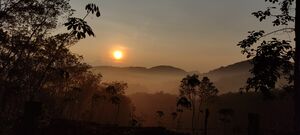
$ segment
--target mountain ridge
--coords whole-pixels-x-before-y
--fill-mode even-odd
[[[155,72],[164,72],[185,74],[188,73],[187,71],[183,70],[183,69],[168,65],[157,65],[159,66],[154,66],[149,68],[145,67],[135,66],[122,67],[114,66],[96,66],[91,68],[94,69],[96,68],[105,70],[109,69],[113,70],[117,70],[122,71],[120,70],[126,71],[130,71],[137,72],[135,71],[148,73]]]
[[[103,66],[99,66],[91,68],[92,73],[99,73],[103,75],[103,81],[123,81],[128,83],[128,93],[142,92],[146,91],[150,93],[153,93],[161,91],[174,94],[174,93],[178,93],[178,89],[182,78],[189,74],[198,73],[200,77],[207,76],[216,86],[220,91],[220,93],[236,92],[242,87],[246,84],[247,78],[251,76],[249,71],[251,64],[247,61],[240,61],[226,66],[222,66],[205,73],[200,73],[198,71],[194,71],[188,72],[182,69],[175,67],[167,65],[161,65],[148,68],[144,67],[125,67]]]

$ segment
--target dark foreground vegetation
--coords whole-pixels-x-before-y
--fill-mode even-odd
[[[225,134],[229,135],[233,134],[242,135],[247,135],[249,127],[255,128],[260,134],[275,135],[285,135],[292,134],[293,130],[294,117],[293,98],[293,94],[289,92],[281,91],[274,92],[274,99],[263,99],[261,94],[257,93],[229,93],[217,96],[202,104],[200,111],[200,115],[195,118],[195,132],[204,134],[205,125],[205,121],[207,121],[207,133],[210,135],[220,135]],[[136,110],[136,114],[143,119],[141,119],[144,126],[158,126],[158,117],[153,110],[159,110],[165,113],[164,114],[161,119],[161,125],[174,131],[190,132],[192,125],[191,121],[192,117],[192,109],[177,110],[178,107],[174,104],[178,97],[177,95],[162,93],[149,94],[145,93],[137,93],[130,96],[137,109]],[[173,118],[172,112],[177,112],[177,117]],[[251,125],[253,119],[258,123]],[[206,119],[206,110],[207,109],[209,114]],[[196,113],[198,115],[198,109]]]
[[[56,119],[58,120],[52,120],[50,124],[48,126],[40,128],[29,128],[28,126],[20,127],[16,130],[17,134],[28,134],[49,135],[100,135],[108,135],[106,134],[113,135],[187,135],[187,133],[180,133],[168,130],[166,128],[160,127],[122,127],[114,125],[105,125],[97,123],[71,120],[60,120]]]
[[[181,134],[228,135],[232,134],[241,135],[287,135],[300,133],[299,98],[299,48],[295,48],[290,41],[273,38],[267,41],[260,39],[280,31],[287,32],[295,32],[294,28],[284,28],[266,34],[262,31],[251,31],[246,39],[237,44],[242,50],[242,54],[246,54],[253,66],[250,70],[252,75],[247,81],[246,86],[242,88],[240,93],[232,93],[219,95],[219,90],[207,76],[200,77],[196,74],[187,75],[183,77],[178,88],[178,95],[159,93],[155,95],[141,93],[130,96],[126,95],[127,83],[121,81],[103,82],[101,74],[94,74],[89,70],[90,66],[83,62],[83,57],[72,53],[69,48],[80,40],[95,35],[92,29],[85,20],[89,16],[101,17],[100,11],[98,6],[94,4],[89,4],[85,7],[86,15],[81,17],[73,17],[74,10],[70,6],[68,0],[0,0],[0,123],[0,134],[7,135],[23,134],[42,135],[62,134],[67,135],[93,135],[112,134],[121,135],[125,134],[142,135],[177,135]],[[273,26],[288,26],[295,23],[295,18],[290,10],[294,9],[295,0],[267,0],[278,7],[270,7],[263,11],[254,12],[253,15],[262,21],[268,18],[276,17],[272,22]],[[61,33],[57,28],[61,20],[66,21],[62,24],[69,30]],[[282,87],[277,87],[276,83],[281,77],[287,81]],[[275,9],[279,14],[272,14]],[[257,93],[246,93],[253,90]],[[262,42],[258,45],[254,43]]]

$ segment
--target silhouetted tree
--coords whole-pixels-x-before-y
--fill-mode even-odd
[[[249,31],[250,35],[244,40],[239,42],[238,46],[242,48],[242,53],[247,54],[247,58],[252,58],[251,63],[255,66],[250,70],[253,76],[247,80],[248,85],[246,86],[246,90],[252,89],[259,90],[265,95],[269,95],[270,90],[275,89],[275,84],[278,79],[283,72],[286,76],[286,78],[290,84],[294,81],[293,72],[292,73],[293,67],[292,62],[295,62],[295,48],[293,48],[289,40],[281,40],[277,38],[273,37],[270,41],[263,40],[264,37],[272,35],[273,33],[282,32],[294,32],[294,27],[286,27],[295,22],[295,17],[291,15],[294,13],[290,11],[295,0],[270,0],[268,1],[280,6],[279,12],[275,10],[279,7],[269,7],[264,11],[259,11],[251,13],[256,17],[261,21],[262,21],[268,18],[275,18],[272,22],[273,26],[276,27],[285,26],[285,28],[280,29],[267,33],[263,30],[257,31]],[[259,41],[262,43],[257,47],[253,45]]]
[[[196,107],[195,109],[196,99],[197,94],[196,91],[199,86],[200,82],[200,80],[198,78],[199,76],[195,74],[191,75],[188,75],[184,78],[181,81],[179,92],[180,92],[180,97],[184,97],[183,96],[187,97],[191,104],[192,114],[192,134],[194,134],[195,128],[195,119]]]
[[[116,96],[112,96],[110,99],[112,104],[116,105],[117,107],[117,109],[115,117],[114,124],[117,125],[119,113],[121,100],[120,97]]]
[[[115,117],[114,124],[117,124],[118,120],[119,110],[120,112],[121,96],[123,96],[125,93],[125,89],[127,89],[127,83],[121,82],[113,82],[111,83],[104,83],[104,84],[106,87],[106,92],[109,94],[111,103],[115,105],[116,105],[117,109]]]
[[[164,112],[162,111],[156,111],[156,113],[158,120],[158,126],[161,127],[163,126],[162,121],[163,115],[164,117]]]
[[[294,83],[295,95],[294,99],[295,113],[295,130],[296,130],[295,134],[300,134],[300,107],[299,109],[300,101],[300,66],[300,43],[299,38],[296,38],[300,36],[300,34],[299,23],[297,26],[297,22],[299,21],[295,21],[295,35],[296,40],[295,47],[295,57],[294,74]],[[300,11],[300,10],[296,10],[296,14],[295,18],[299,17]],[[300,6],[299,2],[296,2],[296,7],[300,7]]]
[[[91,105],[90,109],[91,107],[90,112],[90,116],[89,120],[93,120],[94,118],[94,114],[96,106],[100,96],[97,94],[93,94],[91,98]]]
[[[97,109],[100,111],[97,111],[97,115],[99,116],[99,120],[103,119],[102,118],[103,111],[105,106],[105,101],[107,100],[107,96],[106,98],[105,94],[103,94],[99,96],[98,105],[101,106]]]
[[[223,124],[223,129],[224,135],[226,134],[226,123],[230,123],[234,114],[234,111],[232,109],[228,108],[225,108],[221,109],[217,112],[220,114],[220,118],[219,119]]]
[[[176,111],[179,115],[177,119],[176,131],[177,129],[178,131],[181,127],[181,119],[183,111],[183,109],[176,109]]]
[[[171,113],[172,123],[174,124],[173,128],[174,127],[175,130],[176,128],[176,122],[175,122],[178,116],[178,113],[177,112],[173,112]]]
[[[141,118],[140,118],[135,114],[136,108],[137,107],[133,106],[131,108],[131,114],[130,112],[131,118],[129,122],[129,126],[134,127],[141,127],[142,125],[141,121],[142,122]]]
[[[196,92],[196,93],[198,97],[198,119],[197,119],[199,123],[201,110],[201,105],[206,102],[211,98],[216,96],[218,92],[218,90],[214,85],[209,79],[208,77],[203,77]]]
[[[67,118],[71,120],[72,120],[76,119],[74,115],[76,114],[74,113],[72,108],[76,106],[76,104],[78,104],[80,99],[79,99],[82,92],[82,89],[80,88],[73,88],[73,90],[69,91],[66,93],[66,97],[65,101],[66,101],[68,105],[67,106],[65,109]]]
[[[92,113],[91,107],[92,103],[93,102],[93,107],[94,106],[96,105],[95,96],[93,101],[92,100],[92,95],[96,93],[100,96],[104,94],[101,90],[100,84],[101,80],[101,75],[95,75],[91,73],[87,72],[76,72],[76,75],[71,72],[73,74],[70,74],[70,79],[65,80],[63,83],[59,83],[54,85],[48,85],[50,86],[44,89],[47,94],[45,95],[50,95],[52,96],[47,96],[42,100],[44,104],[48,106],[53,106],[51,107],[46,107],[47,111],[50,111],[52,115],[51,116],[55,118],[63,118],[65,113],[66,118],[74,119],[78,120],[83,114],[80,113],[89,111],[87,115],[91,113]]]
[[[180,97],[181,97],[177,103],[177,106],[179,102],[185,103],[189,103],[191,104],[191,108],[193,112],[192,117],[192,133],[195,134],[196,114],[196,109],[195,107],[197,103],[198,105],[198,113],[197,122],[199,122],[201,110],[201,105],[205,102],[212,97],[216,96],[218,92],[218,90],[214,85],[209,79],[208,77],[203,77],[201,81],[198,79],[198,75],[194,74],[192,76],[188,75],[184,78],[182,79],[180,87]]]
[[[191,109],[191,105],[192,107],[190,100],[185,97],[180,97],[177,102],[177,112],[179,113],[179,117],[177,121],[177,130],[181,127],[180,122],[181,124],[181,117],[184,109]]]
[[[205,113],[204,124],[204,135],[207,135],[208,125],[208,124],[209,110],[207,109],[205,109]]]
[[[253,88],[256,91],[261,91],[265,96],[269,96],[271,90],[275,88],[275,84],[282,74],[286,75],[286,78],[291,88],[294,88],[295,96],[295,120],[296,118],[295,128],[296,134],[300,134],[300,111],[299,107],[300,103],[300,62],[300,51],[299,38],[296,37],[299,35],[299,27],[296,22],[295,24],[296,18],[299,14],[299,10],[295,10],[300,4],[294,0],[266,0],[267,2],[271,2],[274,6],[269,7],[265,10],[251,13],[261,21],[271,19],[274,27],[276,27],[276,30],[267,33],[263,30],[257,31],[251,31],[249,36],[244,40],[237,44],[242,48],[242,54],[247,54],[247,58],[252,57],[251,63],[255,66],[250,70],[253,76],[247,80],[248,85],[245,87],[247,91],[248,90]],[[279,32],[295,32],[295,47],[291,46],[291,41],[283,39],[276,38],[274,34]],[[273,36],[271,40],[267,41],[262,38],[266,37],[271,35]],[[253,45],[259,41],[262,43],[256,47]],[[296,7],[292,6],[296,4]]]
[[[1,10],[1,38],[1,61],[1,75],[4,82],[8,85],[12,83],[16,86],[20,86],[23,92],[30,93],[30,98],[32,98],[46,83],[49,75],[59,73],[62,75],[67,75],[64,69],[58,66],[59,60],[64,59],[65,54],[70,54],[67,47],[74,44],[77,40],[72,37],[85,34],[94,35],[91,29],[83,19],[76,18],[76,21],[70,21],[76,17],[69,17],[68,22],[64,25],[68,26],[68,29],[73,29],[71,33],[66,33],[54,35],[49,32],[55,30],[58,18],[65,14],[70,14],[73,12],[67,0],[58,0],[50,1],[44,0],[40,1],[36,0],[29,1],[17,0],[9,1],[5,0],[1,2],[4,6]],[[17,88],[7,88],[11,91]],[[89,15],[91,9],[87,8],[88,13]],[[76,30],[80,27],[81,30]],[[90,4],[86,6],[89,7]]]
[[[141,117],[136,116],[132,118],[130,122],[130,125],[133,127],[142,127],[144,121],[145,120]]]
[[[12,119],[16,118],[21,115],[24,102],[33,100],[42,101],[44,94],[49,94],[56,93],[57,88],[72,89],[76,86],[62,84],[70,80],[74,72],[81,74],[87,71],[88,67],[87,64],[81,62],[82,58],[81,57],[70,52],[68,47],[75,44],[78,40],[78,32],[83,37],[86,37],[82,35],[94,35],[91,29],[83,19],[76,19],[76,21],[71,21],[74,17],[70,17],[74,11],[70,6],[68,0],[1,0],[0,7],[0,92],[0,99],[1,119],[5,120],[10,114]],[[65,24],[69,30],[72,29],[72,32],[68,33],[54,33],[60,19],[63,20],[64,17],[69,18],[67,23]],[[86,14],[94,13],[99,16],[99,10],[97,6],[93,4],[88,4],[86,9],[88,13]],[[45,90],[51,90],[54,86],[58,86],[51,92]],[[6,106],[9,106],[15,110],[8,110]],[[79,31],[77,27],[81,27]]]

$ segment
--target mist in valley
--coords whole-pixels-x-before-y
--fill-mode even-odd
[[[153,94],[162,91],[166,93],[177,95],[181,79],[190,74],[196,73],[203,77],[204,76],[209,77],[219,90],[219,94],[222,94],[230,92],[239,92],[239,89],[244,86],[244,83],[250,75],[249,70],[251,66],[249,61],[244,61],[228,65],[226,65],[216,69],[212,69],[212,70],[206,73],[200,73],[197,71],[193,71],[189,72],[182,69],[171,66],[158,66],[150,68],[142,67],[124,67],[102,66],[94,67],[89,70],[96,74],[100,74],[104,77],[101,80],[110,82],[111,81],[123,81],[128,84],[127,95],[144,92]]]
[[[0,135],[300,135],[300,55],[299,28],[296,22],[296,15],[300,14],[296,8],[296,0],[230,0],[226,1],[192,0],[105,0],[88,2],[80,0],[0,0]]]

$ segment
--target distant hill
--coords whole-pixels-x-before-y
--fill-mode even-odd
[[[94,67],[90,70],[94,73],[99,73],[103,75],[103,81],[122,81],[127,82],[129,87],[128,86],[127,94],[138,92],[144,92],[153,93],[158,91],[162,91],[166,92],[171,93],[177,92],[178,87],[178,83],[184,76],[188,74],[185,70],[171,66],[161,65],[162,66],[157,66],[149,68],[141,67],[122,67],[102,66]]]
[[[251,66],[251,65],[250,61],[240,61],[242,62],[238,62],[227,66],[221,66],[220,68],[214,69],[204,74],[216,75],[221,74],[228,74],[226,75],[234,74],[238,74],[242,72],[245,73],[243,72],[248,72]]]
[[[170,66],[164,65],[159,65],[161,66],[150,67],[152,68],[138,67],[122,67],[104,66],[99,66],[92,68],[92,71],[105,71],[114,72],[125,73],[123,72],[136,73],[153,74],[157,73],[170,74],[187,74],[187,72],[185,70],[178,68]]]
[[[185,70],[178,68],[170,66],[164,65],[160,65],[162,66],[157,66],[150,68],[149,67],[150,72],[163,73],[178,74],[187,74],[187,72]]]
[[[251,75],[249,71],[251,67],[251,63],[248,61],[244,61],[236,63],[227,66],[223,66],[219,68],[212,70],[206,73],[201,74],[201,76],[208,76],[215,84],[220,91],[220,93],[235,92],[239,90],[242,87],[246,85],[247,77],[248,79]]]
[[[238,91],[241,87],[245,85],[247,79],[250,75],[249,71],[251,64],[247,61],[240,62],[214,69],[206,73],[200,73],[197,71],[188,72],[182,69],[175,67],[164,65],[157,66],[149,68],[141,67],[122,67],[102,66],[94,67],[90,70],[95,73],[102,73],[104,81],[124,81],[128,83],[129,87],[127,93],[131,94],[137,92],[144,92],[153,93],[157,92],[162,91],[173,94],[177,94],[179,85],[182,78],[188,74],[199,73],[200,77],[204,76],[208,76],[215,84],[220,91],[220,93],[233,92]]]

